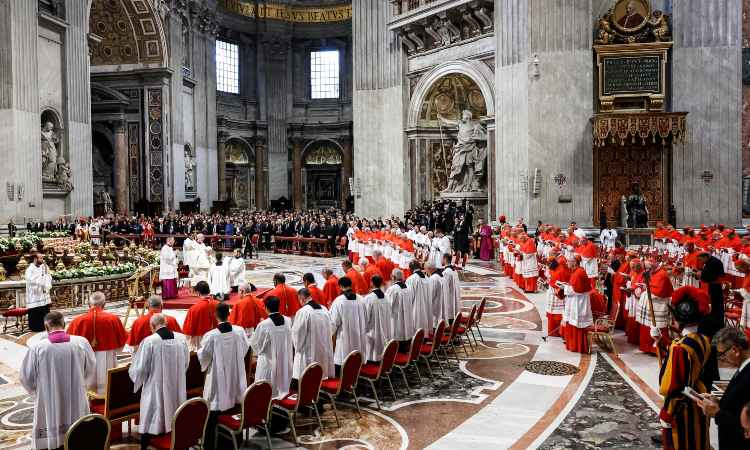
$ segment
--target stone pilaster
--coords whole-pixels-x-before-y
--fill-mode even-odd
[[[298,138],[292,140],[292,158],[293,162],[292,177],[293,205],[294,209],[303,209],[302,168],[302,154],[303,140]]]
[[[218,144],[217,151],[217,169],[218,191],[218,198],[220,201],[225,199],[226,189],[226,148],[224,140],[220,140]]]
[[[122,215],[127,215],[129,211],[128,166],[128,152],[126,126],[125,121],[116,121],[114,125],[114,204],[116,213]]]

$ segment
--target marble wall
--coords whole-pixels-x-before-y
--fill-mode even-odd
[[[354,64],[354,93],[353,104],[354,126],[354,182],[359,184],[361,192],[355,199],[355,213],[365,216],[382,216],[400,214],[410,208],[410,190],[409,161],[404,134],[406,110],[408,106],[401,45],[397,37],[388,31],[387,23],[392,13],[390,2],[373,2],[369,0],[353,0]]]
[[[13,217],[18,223],[28,219],[53,220],[62,214],[92,214],[90,96],[88,85],[87,44],[88,11],[86,2],[68,0],[65,5],[66,21],[60,20],[38,11],[36,1],[20,0],[0,0],[0,102],[0,150],[5,170],[0,171],[0,185],[3,190],[0,203],[0,222]],[[62,138],[61,147],[70,161],[74,191],[62,197],[46,200],[42,194],[40,139],[40,115],[45,106],[53,107],[61,118]]]

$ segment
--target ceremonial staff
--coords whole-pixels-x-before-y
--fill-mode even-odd
[[[651,273],[649,270],[644,273],[644,278],[646,289],[648,304],[649,314],[652,328],[657,328],[652,296],[650,285]],[[663,358],[661,353],[661,349],[659,345],[659,338],[654,338],[656,342],[655,343],[657,358],[659,363],[659,367],[661,367],[663,362]]]

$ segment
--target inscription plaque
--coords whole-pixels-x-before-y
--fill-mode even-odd
[[[661,61],[660,57],[656,55],[648,56],[618,57],[603,57],[603,95],[609,96],[618,94],[661,93],[661,73],[660,69]]]

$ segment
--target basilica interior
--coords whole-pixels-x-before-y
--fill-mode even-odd
[[[572,224],[599,240],[600,229],[616,228],[625,248],[649,238],[661,223],[682,230],[715,226],[747,236],[750,203],[750,0],[273,0],[0,0],[0,188],[0,312],[24,307],[25,284],[17,263],[28,243],[8,240],[37,223],[83,223],[104,217],[159,218],[172,214],[239,215],[273,211],[313,211],[356,219],[399,219],[425,205],[451,201],[473,211],[473,227],[527,224],[529,235],[548,223],[565,229]],[[341,400],[336,421],[324,414],[323,427],[306,426],[299,436],[251,434],[240,448],[497,449],[660,448],[660,368],[655,357],[629,344],[625,332],[612,330],[612,346],[598,345],[582,353],[566,351],[564,342],[548,334],[548,291],[526,292],[505,269],[496,244],[491,261],[471,257],[461,274],[460,307],[467,314],[484,299],[484,318],[466,344],[410,390],[394,373],[394,395],[386,388],[379,400],[363,390],[358,406]],[[34,399],[20,384],[19,371],[33,333],[5,315],[0,341],[0,448],[30,449]],[[71,283],[55,280],[66,320],[87,311],[86,296],[101,289],[110,297],[107,309],[129,329],[136,317],[128,291],[130,272]],[[342,259],[262,250],[247,264],[247,281],[262,290],[274,288],[274,273],[284,273],[291,288],[303,288],[303,275],[339,266]],[[644,205],[643,233],[637,233],[629,201],[635,195]],[[129,428],[111,448],[140,448]],[[167,312],[183,324],[188,308],[177,306]],[[719,449],[717,425],[711,422],[711,444]],[[127,352],[117,356],[122,365],[132,361]],[[725,363],[720,370],[723,380],[732,376]]]

